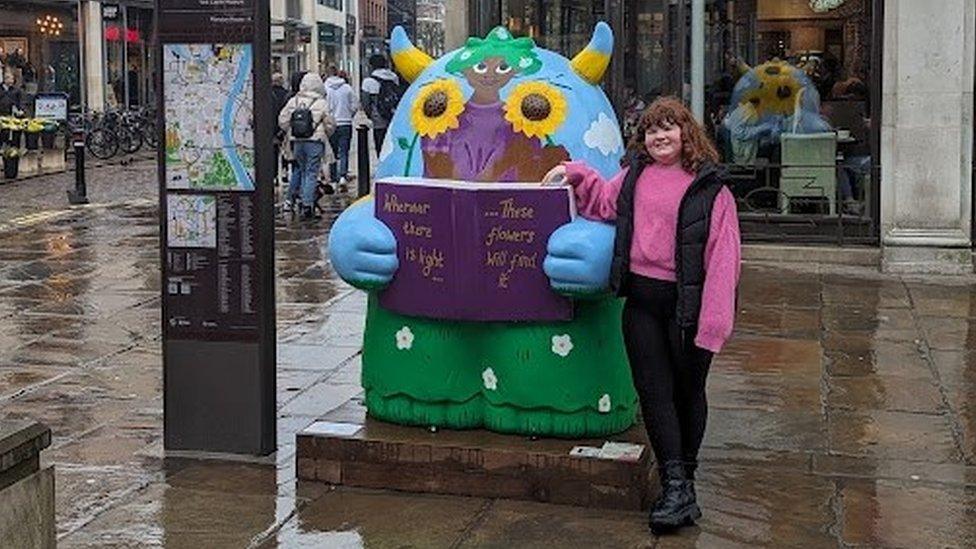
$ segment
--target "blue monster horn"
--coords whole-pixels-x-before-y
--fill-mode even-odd
[[[433,61],[431,57],[414,46],[410,41],[404,29],[400,26],[396,26],[391,33],[390,45],[393,62],[396,68],[405,79],[410,82],[414,81]]]
[[[575,72],[588,82],[595,85],[601,81],[610,63],[614,40],[612,30],[606,23],[601,21],[596,24],[591,40],[588,45],[572,59],[571,65]]]

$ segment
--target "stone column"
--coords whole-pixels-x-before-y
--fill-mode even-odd
[[[883,82],[881,145],[881,213],[882,269],[889,272],[916,273],[973,273],[971,248],[974,55],[976,0],[944,0],[936,10],[928,3],[911,0],[887,0],[884,7]]]
[[[302,22],[311,26],[311,39],[309,43],[305,45],[305,54],[307,71],[313,71],[322,74],[326,67],[319,67],[319,47],[318,24],[317,5],[316,0],[303,0],[302,9]]]
[[[92,110],[104,110],[105,106],[104,49],[101,2],[93,0],[82,2],[80,18],[83,49],[80,53],[83,58],[84,68],[83,83],[81,84],[85,87],[86,107]]]
[[[471,34],[468,27],[469,19],[468,13],[470,0],[445,0],[445,14],[444,21],[445,43],[445,52],[452,51],[462,46],[467,39]]]

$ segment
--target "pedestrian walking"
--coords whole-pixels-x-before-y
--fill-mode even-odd
[[[288,197],[292,204],[296,203],[300,194],[302,219],[307,220],[320,218],[315,210],[318,181],[317,176],[322,162],[330,163],[334,160],[329,138],[335,127],[335,122],[328,110],[328,105],[325,95],[324,83],[317,73],[308,73],[302,78],[298,93],[289,100],[279,114],[278,119],[279,126],[287,133],[294,160],[288,193]]]
[[[333,65],[328,68],[329,76],[325,82],[329,110],[336,123],[335,132],[330,136],[330,141],[335,157],[335,161],[331,163],[329,171],[331,183],[339,188],[340,192],[348,192],[348,175],[349,155],[352,136],[352,123],[354,115],[359,109],[359,101],[353,89],[347,81],[340,75],[337,67]]]
[[[656,535],[692,523],[701,516],[693,484],[707,417],[706,380],[713,354],[719,352],[732,333],[740,265],[740,240],[736,203],[716,165],[719,154],[687,107],[675,98],[659,98],[644,111],[629,146],[632,160],[629,166],[607,181],[583,162],[568,162],[551,170],[545,180],[564,178],[574,189],[580,214],[590,219],[615,222],[617,230],[610,276],[610,288],[626,299],[622,320],[623,336],[649,440],[660,468],[662,493],[650,512],[649,525]]]
[[[280,127],[277,122],[277,118],[287,102],[291,94],[288,89],[284,87],[285,83],[285,79],[283,73],[274,73],[272,76],[271,99],[272,111],[274,115],[275,124],[273,130],[273,150],[275,166],[275,180],[277,185],[278,178],[281,168],[281,146],[285,142],[286,134]]]
[[[370,57],[369,63],[371,68],[371,75],[364,79],[361,87],[363,108],[370,120],[373,128],[374,144],[377,154],[381,151],[387,130],[396,108],[402,96],[399,78],[396,73],[389,69],[389,63],[385,56],[377,54]]]

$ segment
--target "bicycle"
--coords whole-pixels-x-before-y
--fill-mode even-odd
[[[74,132],[82,131],[85,136],[85,147],[92,156],[101,160],[108,160],[117,154],[119,147],[119,140],[115,132],[105,125],[102,120],[102,115],[95,113],[84,113],[82,114],[75,114],[69,117],[69,128]]]

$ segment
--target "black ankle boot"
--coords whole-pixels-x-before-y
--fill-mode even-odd
[[[702,515],[696,501],[691,481],[688,480],[683,462],[678,461],[666,462],[661,470],[662,495],[651,511],[649,518],[649,525],[652,532],[656,535],[664,534],[685,525],[690,525]]]

